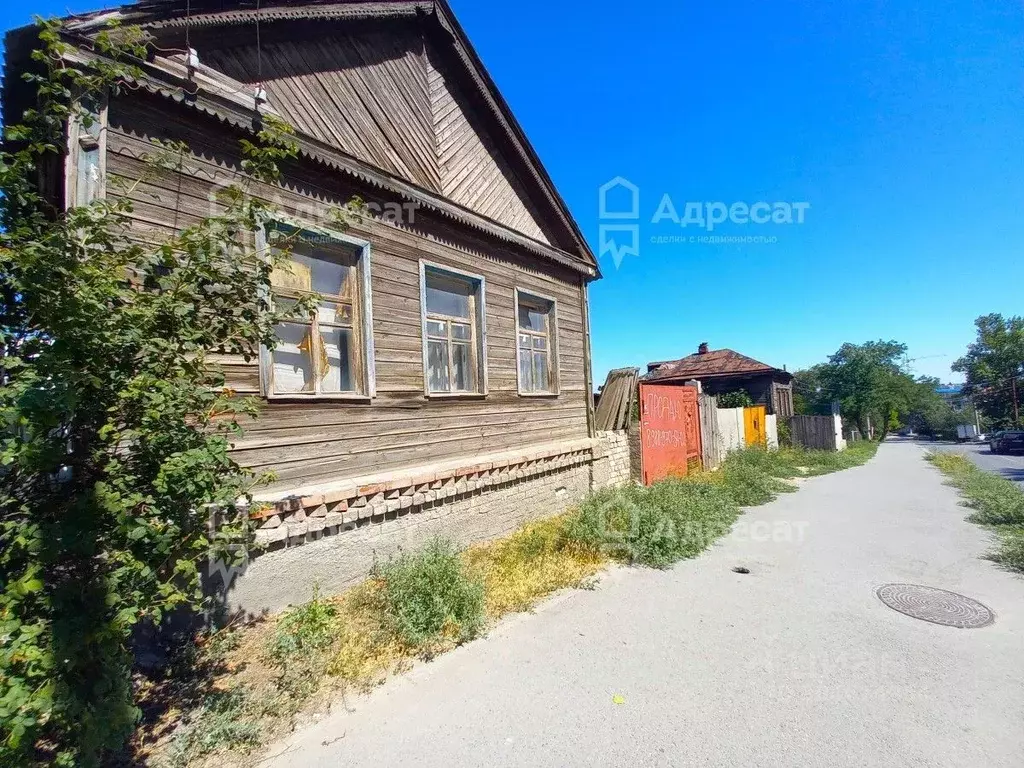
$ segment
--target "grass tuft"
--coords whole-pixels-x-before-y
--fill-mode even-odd
[[[964,455],[955,453],[928,454],[927,459],[947,476],[949,484],[959,489],[967,504],[974,512],[967,518],[972,522],[989,527],[998,535],[999,545],[991,558],[1012,570],[1024,572],[1024,492],[1012,481],[980,469]]]
[[[483,581],[469,575],[457,549],[450,541],[438,538],[431,540],[419,553],[407,553],[374,568],[373,577],[380,582],[380,598],[382,611],[392,625],[397,636],[409,646],[429,655],[445,645],[462,643],[476,637],[482,629],[485,621],[485,595]]]

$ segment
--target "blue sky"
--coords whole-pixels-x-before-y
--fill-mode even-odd
[[[949,379],[949,365],[973,338],[973,318],[987,312],[1024,313],[1024,7],[1016,2],[982,4],[960,0],[846,3],[794,2],[642,2],[522,0],[512,5],[451,0],[453,7],[596,251],[599,245],[598,188],[622,175],[640,188],[640,256],[626,256],[619,269],[608,256],[601,259],[605,277],[591,289],[594,366],[598,385],[608,369],[690,354],[704,340],[792,370],[821,361],[844,342],[893,337],[908,344],[917,372]],[[712,231],[650,221],[666,193],[683,216],[685,202],[809,202],[804,224],[724,224]],[[27,21],[30,14],[95,9],[98,3],[43,2],[0,8],[0,26],[6,29]],[[711,245],[695,239],[707,235],[774,237],[774,242]],[[651,243],[658,236],[695,238],[675,245]]]

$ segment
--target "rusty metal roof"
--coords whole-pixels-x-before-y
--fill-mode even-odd
[[[721,349],[700,353],[696,353],[674,361],[650,364],[658,367],[647,375],[647,380],[663,379],[692,378],[696,379],[720,376],[777,372],[784,373],[781,370],[729,349]]]

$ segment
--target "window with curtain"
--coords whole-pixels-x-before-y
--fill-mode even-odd
[[[77,105],[82,109],[69,122],[68,132],[69,140],[69,167],[71,172],[67,180],[66,202],[70,206],[87,206],[104,195],[104,159],[103,134],[106,111],[101,104],[94,100],[83,100]]]
[[[424,265],[423,270],[423,313],[426,388],[429,394],[470,394],[483,392],[481,303],[482,279]]]
[[[516,290],[517,348],[519,391],[523,394],[556,394],[558,390],[555,321],[555,301]]]
[[[274,269],[271,278],[272,297],[276,306],[285,306],[301,297],[316,294],[320,297],[316,312],[308,318],[299,318],[278,324],[275,330],[279,344],[270,352],[268,393],[272,396],[322,397],[367,394],[366,358],[363,331],[364,304],[362,266],[358,251],[339,245],[318,245],[300,239],[292,248],[289,262]]]

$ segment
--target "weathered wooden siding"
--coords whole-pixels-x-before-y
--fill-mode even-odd
[[[279,489],[554,440],[587,437],[587,394],[585,385],[583,300],[579,277],[455,229],[451,225],[421,212],[412,226],[397,226],[376,219],[352,226],[351,234],[371,241],[373,254],[371,272],[377,391],[373,404],[286,402],[264,403],[262,416],[235,445],[235,457],[249,467],[277,472]],[[133,94],[113,102],[110,112],[108,169],[111,196],[118,196],[118,181],[136,183],[133,191],[135,237],[153,243],[209,212],[212,186],[231,181],[237,169],[236,140],[219,124],[154,97]],[[463,401],[426,400],[423,387],[418,261],[422,257],[486,277],[489,394],[486,398]],[[557,299],[561,395],[553,398],[523,398],[517,395],[514,296],[517,287]],[[327,206],[344,204],[356,192],[372,200],[372,192],[317,167],[290,165],[281,188],[255,187],[253,193],[272,200],[286,216],[316,223]],[[150,138],[185,138],[193,153],[183,158],[185,173],[151,169],[140,157],[153,151]],[[259,377],[256,362],[223,360],[231,384],[241,393],[258,393]]]
[[[252,44],[202,50],[203,62],[242,82],[255,83],[261,74],[271,105],[301,132],[446,197],[478,213],[537,240],[551,244],[515,174],[501,156],[493,137],[474,113],[470,101],[445,74],[439,53],[429,49],[414,26],[382,28],[356,24],[345,28],[335,26],[308,39],[264,42],[259,55]]]
[[[264,43],[259,54],[253,45],[203,50],[203,62],[242,82],[256,83],[260,72],[271,104],[299,131],[433,191],[441,191],[432,115],[427,86],[427,71],[422,39],[411,30],[367,30],[352,35],[337,30],[316,38]]]
[[[549,242],[519,187],[514,175],[499,153],[491,137],[467,112],[465,100],[445,75],[436,53],[431,52],[427,59],[427,71],[440,166],[440,175],[443,195],[466,207],[538,240]]]

